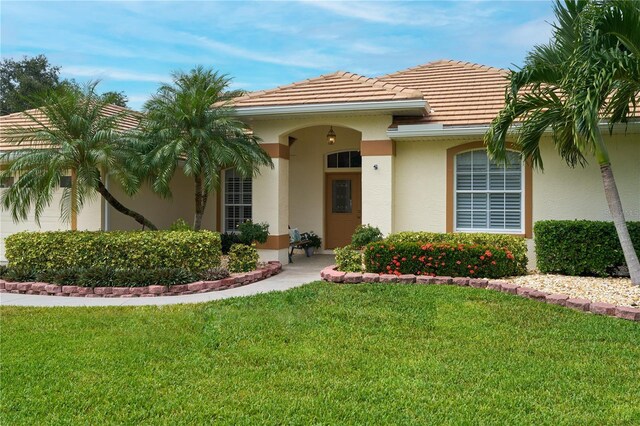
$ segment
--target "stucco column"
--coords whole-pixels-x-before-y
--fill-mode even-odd
[[[289,146],[277,143],[266,143],[261,145],[271,157],[275,168],[263,167],[258,176],[254,178],[252,192],[252,214],[254,223],[265,222],[269,224],[269,237],[266,243],[258,246],[261,260],[279,260],[284,264],[288,263],[289,234],[288,229],[289,207]]]
[[[363,140],[361,144],[362,166],[362,223],[378,227],[385,236],[393,231],[394,180],[395,146],[395,142],[391,140]]]

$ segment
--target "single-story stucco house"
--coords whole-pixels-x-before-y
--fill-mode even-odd
[[[338,72],[264,91],[254,92],[235,100],[236,111],[259,138],[275,164],[273,169],[265,168],[255,179],[241,179],[231,170],[224,171],[222,188],[206,208],[205,228],[232,232],[240,221],[268,222],[271,236],[261,248],[261,257],[286,261],[290,228],[315,232],[322,237],[325,251],[347,244],[357,224],[377,225],[386,234],[399,231],[470,232],[492,232],[522,235],[529,239],[531,267],[535,267],[532,239],[533,223],[547,219],[576,219],[611,220],[598,167],[594,160],[585,168],[570,169],[554,150],[550,133],[542,143],[544,174],[514,160],[507,168],[494,166],[487,158],[482,141],[489,124],[503,105],[507,70],[458,61],[440,60],[373,79],[346,72]],[[627,220],[640,220],[640,123],[634,122],[605,136]],[[177,174],[173,180],[174,198],[163,201],[146,188],[130,200],[113,184],[112,191],[132,208],[140,211],[158,225],[166,228],[179,217],[190,221],[194,212],[192,180]],[[98,199],[79,214],[79,229],[139,229],[139,225]],[[22,229],[38,229],[32,221],[15,225],[6,211],[2,213],[0,233],[4,237]],[[66,228],[58,219],[59,207],[53,203],[41,229]]]

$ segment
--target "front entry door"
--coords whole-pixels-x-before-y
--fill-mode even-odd
[[[357,226],[361,224],[361,173],[327,173],[325,190],[326,194],[325,205],[325,248],[330,249],[347,245],[351,243],[351,237]]]

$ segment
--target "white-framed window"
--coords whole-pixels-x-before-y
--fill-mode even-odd
[[[507,166],[499,165],[489,159],[485,149],[480,149],[457,154],[455,158],[454,207],[455,231],[469,231],[523,233],[524,224],[524,179],[523,166],[520,154],[513,151],[507,151]]]
[[[252,178],[243,178],[236,173],[234,169],[228,169],[224,171],[224,187],[223,196],[224,232],[236,232],[239,224],[252,219]]]

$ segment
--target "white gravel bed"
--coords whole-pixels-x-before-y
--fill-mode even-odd
[[[640,307],[640,286],[632,285],[630,278],[609,278],[587,277],[579,277],[559,275],[538,274],[515,277],[509,277],[506,281],[522,286],[530,287],[538,290],[553,293],[560,293],[568,295],[573,298],[582,298],[590,300],[593,302],[604,302],[624,306]]]

